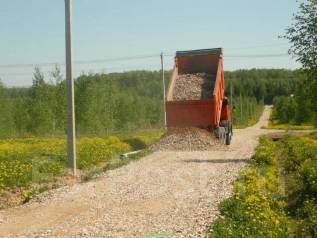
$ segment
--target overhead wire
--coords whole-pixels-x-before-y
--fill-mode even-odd
[[[112,58],[99,59],[87,60],[79,60],[74,62],[74,63],[79,65],[86,64],[94,64],[99,63],[114,62],[143,59],[154,58],[161,56],[159,55],[161,54],[152,54],[148,55],[143,55],[131,56]],[[27,68],[42,67],[60,65],[65,65],[65,62],[46,62],[44,63],[20,64],[0,64],[0,68]],[[244,57],[252,58],[271,57],[275,57],[288,56],[288,54],[286,53],[280,53],[276,54],[262,54],[234,55],[226,55],[226,57],[231,58],[235,57],[236,58],[246,58]],[[169,57],[173,57],[175,53],[165,53],[164,56]]]
[[[131,56],[112,58],[98,59],[88,60],[84,60],[74,61],[75,64],[87,64],[102,63],[109,62],[124,61],[141,59],[145,59],[159,57],[160,54],[152,54],[150,55],[141,55]],[[23,64],[0,64],[0,68],[19,68],[26,67],[24,68],[33,67],[39,67],[43,66],[43,67],[47,66],[64,65],[65,65],[65,62],[47,62],[43,63],[39,63]]]
[[[139,55],[120,57],[99,59],[85,60],[79,60],[74,62],[74,64],[80,66],[92,64],[99,64],[113,62],[117,62],[133,60],[138,60],[154,58],[157,58],[161,55],[157,53],[158,54],[153,54]],[[274,54],[240,54],[224,55],[229,60],[245,59],[254,58],[252,59],[259,58],[271,58],[286,57],[290,56],[286,53],[278,53]],[[0,68],[23,68],[46,67],[50,67],[58,65],[65,65],[65,62],[45,62],[41,63],[21,64],[0,64]],[[123,66],[117,67],[105,67],[97,69],[81,69],[76,67],[76,72],[83,73],[81,72],[98,71],[110,71],[114,70],[125,71],[123,70],[142,68],[142,69],[149,68],[159,68],[159,65],[144,65],[140,66],[131,66],[127,67]],[[4,77],[11,76],[28,76],[34,72],[23,73],[0,73],[0,76]],[[238,49],[243,49],[257,47],[274,46],[273,45],[267,45],[247,47],[235,48]],[[166,57],[174,57],[176,54],[169,52],[162,54]],[[52,71],[47,71],[43,74],[48,74]]]
[[[113,72],[120,72],[130,70],[147,70],[152,69],[153,71],[156,67],[157,70],[159,67],[158,63],[157,65],[152,64],[154,65],[145,65],[147,66],[141,65],[129,66],[111,67],[91,68],[85,69],[75,68],[75,71],[79,74],[83,73],[100,72],[108,73]],[[30,72],[20,73],[0,73],[0,77],[3,76],[28,76],[33,74],[35,72],[31,71]],[[41,71],[44,75],[48,75],[52,73],[52,71]],[[173,65],[171,64],[165,64],[165,66],[172,68]]]

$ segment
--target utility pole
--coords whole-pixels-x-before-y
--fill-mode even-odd
[[[161,53],[161,67],[162,73],[163,89],[163,100],[164,116],[164,124],[165,130],[167,126],[166,121],[166,103],[165,105],[166,98],[166,94],[165,79],[164,66],[164,62],[163,53]]]
[[[65,0],[65,21],[66,55],[66,70],[67,92],[67,112],[68,116],[67,131],[67,150],[69,167],[71,168],[74,176],[76,176],[76,146],[75,123],[75,114],[74,91],[73,71],[72,39],[72,0]]]
[[[250,115],[250,109],[249,111],[250,107],[249,109],[248,97],[246,97],[246,102],[245,100],[246,106],[246,118],[248,119]]]
[[[242,124],[243,122],[243,105],[241,91],[240,92],[240,120]]]
[[[230,107],[232,115],[231,118],[232,116],[231,121],[232,119],[232,125],[234,121],[233,115],[234,111],[233,106],[233,92],[232,81],[230,81]]]

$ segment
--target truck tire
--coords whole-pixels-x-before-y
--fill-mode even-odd
[[[214,131],[216,136],[219,140],[221,144],[226,144],[227,142],[227,131],[225,127],[223,126],[221,126]]]
[[[219,127],[220,131],[220,140],[221,144],[225,144],[226,142],[226,131],[225,127]]]
[[[232,136],[231,132],[229,133],[227,133],[226,136],[226,140],[225,144],[228,145],[232,144],[231,143]]]
[[[228,120],[222,120],[220,123],[221,126],[225,128],[225,140],[224,144],[229,145],[231,144],[232,136],[232,122]]]

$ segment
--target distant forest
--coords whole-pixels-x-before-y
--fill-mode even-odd
[[[249,70],[239,70],[235,71],[225,72],[226,93],[229,97],[230,94],[231,86],[232,85],[233,96],[236,97],[240,95],[245,96],[256,97],[258,102],[264,100],[265,105],[269,105],[273,104],[273,98],[276,96],[288,96],[295,93],[298,84],[304,76],[301,72],[297,70],[293,71],[291,70],[277,69],[253,69]]]
[[[163,100],[161,71],[131,71],[120,73],[98,74],[82,75],[75,80],[76,124],[76,129],[79,135],[107,135],[122,130],[133,130],[139,128],[162,127],[163,123]],[[66,85],[59,68],[57,66],[49,78],[44,78],[39,68],[35,69],[32,86],[27,88],[8,88],[1,84],[0,89],[0,138],[8,137],[38,135],[46,136],[64,134],[66,130]],[[259,103],[272,104],[274,97],[279,96],[288,96],[295,93],[298,82],[302,77],[299,71],[272,69],[253,69],[251,70],[241,70],[229,72],[225,72],[226,86],[226,93],[229,98],[232,92],[234,102],[236,98],[249,98]],[[171,76],[171,71],[166,71],[166,79],[169,80]]]

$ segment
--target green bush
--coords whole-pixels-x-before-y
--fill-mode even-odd
[[[262,138],[259,146],[253,159],[253,164],[242,173],[239,179],[235,182],[234,189],[234,196],[221,203],[219,207],[222,217],[215,222],[212,228],[211,237],[288,237],[287,224],[287,218],[284,209],[285,205],[282,194],[278,190],[278,171],[276,167],[277,159],[275,152],[276,148],[274,143],[270,140],[266,138]]]
[[[317,208],[316,197],[315,199],[309,200],[304,200],[302,208],[297,211],[297,226],[295,230],[295,233],[296,237],[317,237]]]
[[[281,142],[282,154],[285,155],[281,157],[282,160],[284,164],[284,168],[287,173],[290,173],[297,170],[301,163],[307,159],[311,159],[316,160],[317,158],[317,148],[312,142],[307,140],[308,139],[303,137],[289,136],[285,136]]]
[[[270,207],[270,202],[264,197],[258,197],[254,195],[245,199],[231,198],[220,204],[220,211],[224,218],[220,218],[214,223],[212,237],[282,237],[288,237],[286,217],[284,213],[276,209],[275,210]]]
[[[233,197],[222,202],[219,207],[222,216],[213,224],[210,237],[317,237],[317,143],[314,139],[303,137],[287,136],[277,143],[268,138],[261,138],[255,154],[252,158],[253,163],[244,171],[234,185],[234,192]],[[280,183],[280,181],[285,181],[285,183]]]
[[[317,181],[317,142],[309,138],[291,136],[287,136],[281,141],[282,161],[285,169],[287,202],[288,206],[287,209],[292,217],[296,221],[294,231],[296,237],[317,237]]]
[[[261,139],[260,137],[260,142],[261,146],[259,146],[256,148],[256,152],[254,156],[253,155],[253,160],[259,165],[272,165],[276,164],[276,155],[275,146],[276,146],[269,138],[263,137]]]

